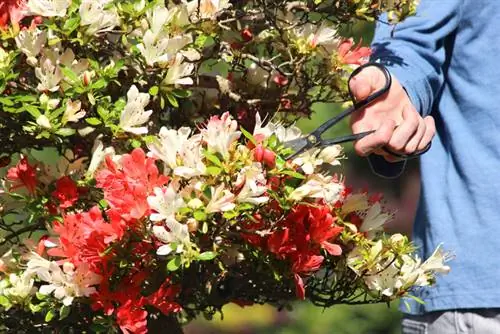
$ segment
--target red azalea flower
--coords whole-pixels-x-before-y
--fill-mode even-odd
[[[177,303],[173,301],[180,291],[180,287],[176,286],[170,285],[170,281],[168,278],[157,291],[146,298],[147,303],[155,307],[161,311],[164,315],[168,315],[173,312],[176,313],[181,311],[182,307]]]
[[[78,189],[76,184],[71,178],[67,176],[63,176],[56,181],[56,190],[52,194],[53,197],[59,201],[59,207],[62,209],[66,209],[72,206],[78,199]]]
[[[317,271],[320,267],[324,260],[324,256],[304,253],[300,253],[295,255],[295,260],[292,266],[293,273],[307,273]]]
[[[24,12],[26,8],[27,0],[2,0],[0,3],[0,29],[4,29],[9,25],[9,21],[13,24],[17,24],[25,17]]]
[[[116,313],[117,323],[121,330],[125,333],[144,334],[148,332],[147,327],[147,317],[148,313],[142,307],[138,307],[130,300],[118,308]]]
[[[36,170],[34,166],[30,165],[26,157],[23,156],[16,166],[9,169],[6,177],[10,182],[15,182],[10,189],[14,189],[22,187],[26,187],[30,193],[34,196],[37,183]]]
[[[294,274],[294,279],[296,291],[296,295],[298,299],[303,300],[305,299],[305,289],[303,280],[301,276],[297,274]]]
[[[166,184],[168,180],[168,178],[160,174],[155,164],[155,159],[146,156],[142,149],[138,148],[133,150],[131,154],[127,154],[123,155],[120,161],[121,166],[117,166],[110,157],[106,157],[106,168],[101,171],[96,175],[97,187],[103,189],[105,198],[111,208],[115,210],[127,221],[138,220],[149,214],[149,206],[147,202],[147,197],[152,193],[154,188]]]
[[[341,63],[346,64],[360,65],[365,64],[368,60],[368,58],[371,54],[371,49],[368,47],[361,47],[361,41],[353,48],[354,43],[352,39],[347,39],[341,43],[338,49],[338,57]]]
[[[53,227],[54,232],[59,236],[59,246],[48,250],[49,255],[68,259],[77,266],[81,263],[88,263],[94,272],[99,274],[109,257],[102,255],[111,242],[121,239],[124,233],[124,222],[116,220],[116,217],[110,215],[110,224],[103,219],[101,212],[98,207],[94,207],[88,212],[79,213],[64,216],[64,223],[54,222]]]

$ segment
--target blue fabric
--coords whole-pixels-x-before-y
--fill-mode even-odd
[[[422,257],[428,257],[441,242],[445,250],[453,251],[455,259],[449,263],[452,269],[449,274],[438,279],[437,286],[415,292],[426,304],[421,305],[410,300],[411,310],[401,307],[403,312],[420,314],[431,311],[470,308],[500,308],[500,79],[500,0],[421,0],[417,15],[394,27],[378,23],[373,45],[375,49],[373,58],[386,64],[403,85],[418,111],[423,115],[430,114],[436,118],[437,132],[431,150],[421,158],[422,189],[414,229],[414,240]],[[374,169],[388,176],[397,175],[402,165],[392,165],[380,160],[372,161]]]

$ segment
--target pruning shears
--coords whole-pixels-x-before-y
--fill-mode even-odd
[[[376,67],[383,72],[385,79],[385,83],[384,87],[362,100],[356,101],[350,88],[349,92],[353,105],[338,114],[324,123],[307,135],[284,143],[285,147],[291,148],[294,152],[286,158],[291,159],[312,148],[321,148],[332,145],[358,140],[376,131],[374,130],[353,134],[341,136],[329,139],[324,139],[321,137],[323,133],[346,117],[357,111],[371,104],[388,93],[392,84],[391,76],[386,67],[378,63],[367,63],[356,68],[351,74],[348,80],[349,82],[366,67]],[[407,155],[394,152],[383,146],[383,150],[396,157],[403,159],[408,159],[415,158],[427,152],[431,148],[430,142],[424,149]]]

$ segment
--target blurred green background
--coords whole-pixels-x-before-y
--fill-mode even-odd
[[[262,305],[242,308],[234,304],[230,304],[225,307],[223,319],[218,318],[209,322],[200,318],[189,325],[184,329],[186,334],[327,334],[395,334],[401,332],[400,323],[401,315],[398,309],[398,302],[394,302],[390,306],[383,304],[354,306],[340,305],[327,309],[318,308],[307,302],[297,302],[292,311],[283,311],[279,312],[270,306]],[[388,180],[376,177],[371,171],[366,159],[357,156],[353,153],[352,144],[345,144],[344,148],[347,158],[343,163],[341,172],[345,175],[346,184],[356,189],[367,189],[372,193],[383,192],[387,207],[395,212],[395,218],[387,228],[388,232],[400,232],[410,235],[419,192],[419,181],[418,166],[416,161],[410,161],[403,176],[395,180]],[[298,124],[304,132],[310,131],[339,111],[341,107],[334,105],[318,105],[311,119],[302,119]],[[368,45],[373,35],[373,25],[362,23],[346,28],[345,35],[363,39],[363,44]],[[348,119],[326,133],[325,137],[349,133]]]

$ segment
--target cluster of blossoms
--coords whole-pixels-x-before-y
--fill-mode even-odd
[[[139,147],[121,156],[97,147],[89,164],[97,167],[83,192],[72,177],[63,175],[48,187],[38,180],[47,176],[47,168],[35,167],[24,156],[16,166],[9,169],[6,178],[9,195],[21,187],[33,201],[47,193],[46,214],[52,219],[50,231],[31,246],[11,250],[1,259],[1,268],[4,273],[0,300],[5,308],[30,306],[32,312],[49,312],[62,305],[70,311],[74,303],[87,301],[96,315],[113,319],[123,332],[146,333],[148,311],[146,306],[152,306],[166,315],[183,310],[183,306],[198,302],[200,310],[213,293],[207,289],[205,280],[237,274],[244,280],[271,271],[276,277],[262,283],[284,287],[285,301],[293,300],[293,291],[298,299],[314,298],[314,291],[308,292],[308,281],[330,279],[323,276],[326,269],[353,279],[353,294],[363,293],[387,301],[408,294],[410,287],[430,285],[438,273],[447,271],[445,254],[438,249],[433,257],[422,263],[412,255],[413,247],[403,235],[384,237],[383,226],[392,216],[381,208],[380,196],[351,192],[339,176],[325,176],[320,172],[325,165],[339,165],[342,150],[337,146],[305,153],[290,161],[282,159],[290,151],[281,144],[300,135],[300,130],[270,123],[263,127],[258,116],[253,134],[239,128],[235,120],[226,113],[221,116],[214,116],[196,133],[185,127],[178,129],[161,128],[158,136],[149,140],[147,153]],[[253,303],[257,289],[237,298],[228,297],[225,302]],[[194,281],[184,280],[187,271],[199,270],[213,270]],[[71,169],[72,175],[88,174],[87,164],[79,164]],[[86,209],[76,204],[91,193]],[[201,301],[192,298],[200,294],[206,295]],[[243,271],[250,265],[253,273]]]
[[[410,294],[412,287],[432,284],[437,273],[447,273],[446,254],[439,249],[425,262],[413,256],[413,245],[402,235],[385,236],[382,226],[393,216],[384,209],[381,197],[349,189],[337,169],[344,157],[340,146],[309,150],[293,159],[285,159],[291,152],[283,143],[303,136],[292,120],[311,113],[316,103],[344,102],[347,98],[346,79],[352,69],[368,60],[370,49],[337,32],[358,19],[375,20],[382,11],[388,11],[393,22],[412,14],[416,1],[330,0],[307,1],[264,0],[240,1],[218,0],[164,1],[156,0],[13,0],[0,2],[0,143],[3,152],[0,158],[0,252],[0,330],[31,327],[47,331],[71,328],[77,332],[121,330],[126,333],[143,333],[165,320],[189,321],[201,313],[210,318],[227,303],[269,303],[281,307],[297,299],[308,299],[321,306],[372,301],[388,301]]]

